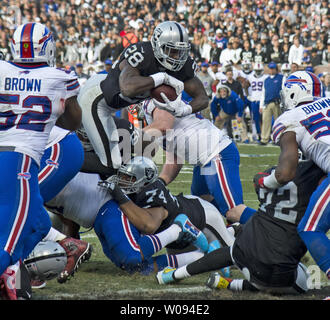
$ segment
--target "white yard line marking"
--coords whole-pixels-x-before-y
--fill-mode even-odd
[[[80,236],[82,239],[95,238],[96,238],[98,237],[94,234],[84,234]]]
[[[242,157],[246,158],[247,157],[278,157],[278,154],[250,154],[240,153],[240,155],[241,159]]]
[[[108,290],[100,295],[104,296],[111,295],[124,296],[145,293],[151,296],[158,295],[166,293],[174,293],[178,294],[183,293],[200,293],[209,292],[213,290],[205,286],[192,286],[194,287],[176,288],[151,289],[145,289],[139,288],[133,289],[117,290],[119,291],[113,290]],[[87,294],[83,294],[81,293],[73,294],[63,293],[55,294],[54,297],[56,299],[66,298],[67,299],[74,299],[76,298],[83,299],[88,296],[91,299],[96,299],[98,296],[93,297]]]
[[[174,293],[189,293],[193,292],[197,293],[202,292],[209,292],[213,290],[205,286],[195,286],[193,287],[177,288],[173,288],[153,289],[143,289],[139,288],[135,289],[130,289],[120,290],[116,292],[116,294],[123,295],[138,293],[150,293],[154,294],[169,293],[173,292]]]

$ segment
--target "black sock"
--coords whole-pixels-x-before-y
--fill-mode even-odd
[[[243,290],[245,290],[255,292],[259,291],[256,287],[251,284],[248,280],[243,280]]]
[[[219,249],[218,249],[208,254],[196,261],[192,263],[187,265],[187,271],[190,275],[194,275],[206,272],[218,270],[228,266],[234,265],[230,254],[230,247],[224,247]]]

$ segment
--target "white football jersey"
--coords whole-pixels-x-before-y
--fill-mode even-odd
[[[93,226],[96,217],[101,207],[108,201],[112,199],[110,193],[106,190],[97,186],[99,180],[101,180],[98,174],[78,172],[78,174],[71,180],[68,183],[55,198],[46,203],[46,207],[51,210],[63,215],[67,219],[71,220],[84,227],[89,228]]]
[[[0,146],[9,147],[14,147],[16,152],[23,153],[31,157],[39,164],[40,160],[44,152],[49,136],[51,130],[59,116],[64,112],[65,104],[65,100],[78,94],[79,90],[79,83],[76,75],[73,71],[69,72],[42,64],[33,66],[29,65],[10,62],[0,61]]]
[[[62,128],[55,125],[51,130],[50,133],[49,137],[47,142],[46,149],[62,140],[70,131]]]
[[[175,118],[174,126],[171,130],[167,130],[165,137],[158,139],[158,143],[162,148],[166,144],[165,150],[175,154],[180,160],[188,163],[194,165],[204,166],[215,156],[221,151],[229,145],[233,141],[221,130],[220,130],[207,119],[203,119],[199,114],[191,114],[187,116],[179,118]],[[144,105],[145,117],[148,124],[152,124],[153,120],[152,116],[155,106],[152,100],[145,100]]]
[[[249,81],[250,85],[248,88],[248,99],[251,101],[260,101],[261,97],[262,89],[263,91],[264,82],[268,75],[265,75],[265,74],[259,77],[256,77],[253,71],[252,73],[247,76],[247,80]]]
[[[281,116],[277,118],[273,126],[272,133],[272,138],[277,145],[282,134],[288,131],[292,131],[296,133],[296,138],[299,148],[306,158],[312,160],[323,170],[328,173],[330,172],[330,97],[322,98],[312,103],[302,105],[291,110],[284,112]]]

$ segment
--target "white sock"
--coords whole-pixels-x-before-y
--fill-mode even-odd
[[[170,227],[159,233],[155,234],[158,238],[161,243],[161,246],[164,247],[170,243],[171,243],[177,240],[182,229],[177,225],[176,224],[172,224]]]
[[[66,238],[67,238],[67,236],[57,230],[52,227],[51,228],[50,230],[44,239],[42,240],[46,241],[44,240],[56,241],[60,241]]]
[[[232,291],[242,291],[243,289],[243,279],[235,279],[230,283],[228,288]]]
[[[204,256],[204,252],[203,254],[200,250],[196,250],[196,251],[184,253],[178,254],[175,255],[177,260],[178,266],[179,267],[187,265],[199,259]]]
[[[179,268],[175,271],[173,275],[176,280],[177,278],[177,280],[186,278],[190,277],[190,274],[188,273],[186,269],[186,265],[184,266]]]

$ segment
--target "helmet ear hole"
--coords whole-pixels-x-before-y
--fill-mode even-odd
[[[294,93],[291,93],[290,98],[293,99],[294,99]]]

